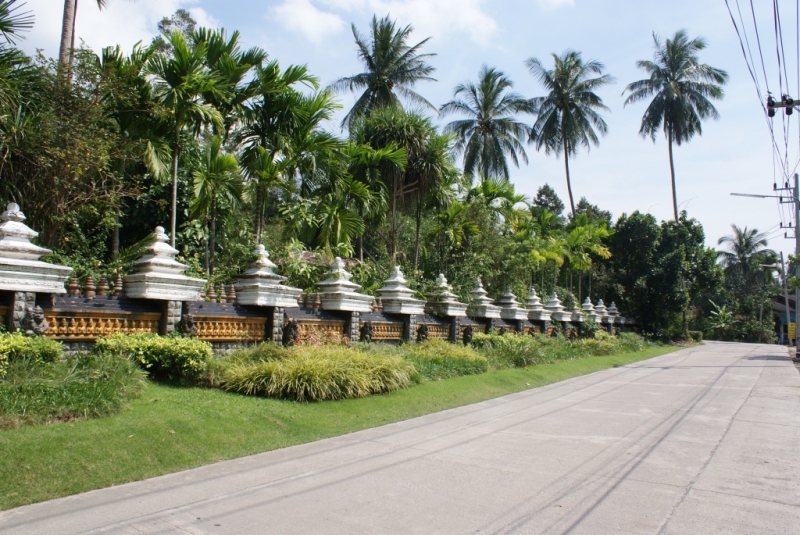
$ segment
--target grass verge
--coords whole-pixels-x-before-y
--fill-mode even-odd
[[[481,374],[427,382],[412,388],[378,396],[308,404],[240,395],[214,389],[173,387],[149,383],[142,396],[130,403],[130,410],[107,418],[14,429],[0,432],[0,510],[155,476],[215,462],[339,435],[481,401],[609,368],[650,358],[680,349],[676,347],[652,347],[640,352],[563,361],[526,368],[503,369]]]

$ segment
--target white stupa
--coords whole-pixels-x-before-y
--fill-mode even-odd
[[[275,273],[274,270],[277,266],[270,260],[268,253],[263,245],[259,244],[256,248],[257,259],[250,268],[240,275],[238,280],[234,285],[236,296],[236,303],[244,305],[249,305],[294,308],[298,307],[297,299],[302,293],[301,289],[283,285],[286,278]]]
[[[0,285],[0,289],[16,292],[36,292],[56,294],[66,294],[64,284],[73,270],[69,267],[42,262],[38,258],[51,254],[51,250],[32,244],[31,240],[37,237],[38,233],[23,223],[25,216],[16,203],[10,203],[0,217]]]

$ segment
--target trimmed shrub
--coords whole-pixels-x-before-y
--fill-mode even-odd
[[[20,425],[98,417],[113,414],[123,409],[129,399],[137,396],[145,386],[145,374],[134,362],[111,355],[81,355],[51,362],[34,359],[21,359],[8,363],[6,376],[0,382],[0,428],[14,428]]]
[[[399,357],[361,351],[343,346],[304,346],[290,349],[283,358],[251,363],[232,361],[222,373],[222,387],[227,390],[250,395],[257,395],[295,400],[300,402],[330,400],[361,397],[409,387],[416,372],[412,364]]]
[[[399,349],[399,353],[406,359],[413,364],[422,379],[443,379],[451,377],[485,373],[488,369],[488,360],[471,347],[450,343],[443,340],[429,340],[422,343],[403,346]]]
[[[699,343],[703,341],[703,332],[701,331],[688,331],[689,336],[694,342]]]
[[[56,341],[38,337],[28,337],[19,332],[9,334],[7,333],[0,333],[0,377],[3,377],[6,368],[9,364],[17,361],[34,362],[55,362],[62,358],[63,354],[62,350],[63,348],[62,344]]]
[[[97,354],[109,353],[127,358],[137,363],[146,370],[151,378],[162,381],[194,383],[201,378],[206,369],[206,365],[213,357],[212,347],[209,343],[194,339],[174,336],[164,337],[146,333],[138,333],[133,335],[117,334],[97,340],[94,350]]]

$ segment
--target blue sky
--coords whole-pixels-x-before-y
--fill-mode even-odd
[[[117,43],[128,49],[138,40],[149,41],[156,32],[156,21],[180,8],[188,9],[201,24],[240,30],[245,46],[260,46],[283,64],[303,63],[326,84],[339,77],[361,72],[350,28],[352,22],[364,33],[372,16],[389,14],[402,25],[412,24],[414,42],[431,37],[423,51],[438,54],[431,60],[438,82],[417,85],[416,90],[437,106],[451,99],[454,85],[475,78],[483,63],[504,71],[514,82],[516,91],[529,98],[544,93],[522,63],[533,56],[549,62],[549,54],[571,49],[581,51],[585,59],[599,59],[617,82],[599,92],[611,112],[605,115],[610,131],[600,144],[570,161],[574,194],[613,212],[614,217],[637,210],[651,213],[659,219],[671,218],[672,210],[666,142],[645,140],[637,134],[645,103],[624,107],[622,93],[626,83],[645,77],[635,66],[636,60],[652,58],[652,31],[666,37],[683,28],[692,36],[702,35],[710,43],[700,59],[731,74],[724,101],[716,104],[722,118],[705,124],[703,134],[675,151],[679,204],[704,225],[709,247],[730,230],[731,223],[770,232],[770,247],[786,251],[793,250],[793,240],[784,240],[776,201],[730,197],[729,192],[771,193],[773,178],[773,154],[768,129],[724,1],[656,0],[617,1],[591,0],[284,0],[255,2],[250,0],[110,0],[102,13],[92,0],[79,1],[78,36],[94,49]],[[511,171],[518,192],[532,196],[544,182],[552,185],[567,204],[563,161],[528,148],[529,165]],[[56,56],[63,4],[56,0],[27,0],[27,6],[36,15],[36,25],[22,46],[30,52],[40,47],[46,55]],[[773,92],[778,84],[771,2],[756,0],[754,4],[765,55],[767,78]],[[784,2],[784,43],[790,66],[797,62],[794,3]],[[799,155],[798,126],[794,124],[787,151],[780,139],[780,152],[787,152],[792,168]],[[345,110],[353,103],[353,97],[344,94],[340,99]],[[798,69],[789,67],[789,78],[794,80]],[[338,132],[338,122],[329,127]]]

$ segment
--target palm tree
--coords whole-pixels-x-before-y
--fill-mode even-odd
[[[233,155],[222,152],[222,139],[218,136],[213,136],[210,142],[206,147],[199,167],[193,171],[193,181],[195,197],[192,208],[192,217],[205,219],[209,226],[209,236],[206,248],[206,274],[210,275],[213,270],[216,239],[216,225],[219,205],[221,200],[227,201],[231,205],[236,205],[241,198],[242,192],[242,183],[237,160]]]
[[[419,50],[430,39],[427,38],[413,46],[408,46],[407,41],[413,29],[410,25],[403,28],[397,28],[394,22],[387,16],[379,20],[373,15],[371,27],[371,34],[368,38],[359,33],[354,24],[351,27],[358,50],[358,54],[367,71],[355,75],[338,79],[329,86],[334,93],[364,91],[342,121],[342,128],[360,118],[368,115],[375,109],[387,106],[401,107],[400,96],[412,103],[436,110],[434,106],[411,88],[419,81],[436,81],[430,76],[435,69],[426,63],[427,59],[436,54],[420,54]]]
[[[445,133],[454,133],[456,137],[455,151],[459,154],[463,153],[464,174],[471,178],[479,171],[485,178],[496,177],[509,178],[508,157],[517,168],[521,159],[527,164],[527,155],[521,141],[529,136],[529,128],[515,119],[515,114],[531,112],[531,103],[519,95],[509,91],[514,85],[501,71],[483,66],[479,74],[479,83],[467,82],[459,85],[455,88],[453,100],[443,105],[440,110],[442,117],[456,112],[470,118],[451,122],[445,128]]]
[[[429,118],[393,107],[384,107],[377,110],[369,117],[354,124],[352,136],[357,143],[365,143],[376,149],[392,147],[406,150],[407,164],[401,167],[390,161],[387,162],[381,174],[389,192],[389,212],[391,227],[388,243],[391,266],[396,265],[397,247],[397,222],[400,205],[404,200],[411,198],[417,189],[419,177],[414,174],[413,169],[419,170],[419,162],[424,159],[431,137],[436,135],[436,129]]]
[[[227,141],[230,130],[241,117],[244,103],[256,94],[260,86],[260,80],[254,77],[247,81],[248,74],[262,65],[267,56],[266,52],[256,46],[243,52],[239,46],[239,31],[234,31],[229,38],[223,29],[198,28],[189,33],[193,46],[204,43],[206,52],[205,63],[218,81],[214,88],[224,88],[225,92],[213,91],[203,95],[204,100],[217,108],[224,120],[223,141]]]
[[[755,265],[757,259],[776,254],[771,250],[766,248],[768,244],[766,233],[759,233],[757,229],[740,228],[735,224],[731,226],[733,234],[721,237],[718,241],[718,245],[727,245],[727,250],[717,251],[718,258],[727,272],[740,277],[744,282],[748,279]]]
[[[203,125],[212,124],[220,131],[223,127],[223,120],[218,110],[203,99],[203,95],[213,94],[221,98],[226,94],[223,88],[217,87],[217,80],[207,66],[205,62],[207,50],[205,43],[199,43],[195,46],[190,46],[182,33],[176,30],[168,36],[168,41],[172,54],[168,56],[161,53],[155,55],[147,62],[146,73],[154,77],[154,99],[170,112],[170,122],[172,130],[172,197],[170,231],[171,246],[175,247],[177,206],[178,167],[181,148],[181,135],[187,128],[196,130]]]
[[[433,242],[435,240],[439,245],[440,252],[439,256],[440,262],[440,271],[445,271],[447,267],[443,239],[451,250],[453,248],[461,247],[468,238],[478,235],[480,230],[476,223],[470,220],[468,216],[468,206],[455,200],[447,209],[437,214],[429,234],[429,241]]]
[[[67,68],[72,65],[74,44],[75,42],[75,30],[78,0],[64,0],[64,7],[59,55],[59,65],[63,68]],[[99,9],[103,9],[107,5],[107,0],[96,0]]]
[[[23,39],[21,32],[29,30],[33,27],[34,21],[34,16],[30,11],[26,12],[17,12],[25,3],[17,5],[18,0],[0,0],[0,34],[5,41],[0,47],[4,47],[8,44],[12,45],[16,43],[15,39]]]
[[[648,136],[655,142],[658,133],[662,128],[667,139],[675,221],[679,220],[673,154],[673,142],[679,146],[697,134],[702,134],[702,120],[708,118],[716,119],[720,116],[709,99],[721,99],[724,93],[721,87],[728,80],[728,74],[724,71],[699,62],[698,53],[706,47],[706,42],[701,36],[690,41],[685,30],[679,30],[674,37],[663,42],[654,32],[653,37],[655,50],[653,61],[638,61],[637,66],[647,72],[651,77],[629,84],[623,93],[629,92],[625,105],[653,97],[643,116],[639,132],[644,137]]]
[[[569,165],[569,156],[577,154],[578,145],[588,148],[599,145],[598,131],[601,135],[607,134],[607,125],[598,111],[609,111],[594,91],[613,82],[614,78],[607,74],[602,74],[605,65],[595,60],[584,63],[579,52],[567,50],[561,57],[553,53],[554,69],[546,69],[538,58],[530,58],[525,63],[534,77],[538,79],[548,92],[546,96],[530,100],[538,115],[531,132],[531,141],[535,143],[538,151],[544,146],[546,154],[555,153],[563,153],[565,160],[565,170],[571,210],[574,219],[576,213],[571,184]]]

